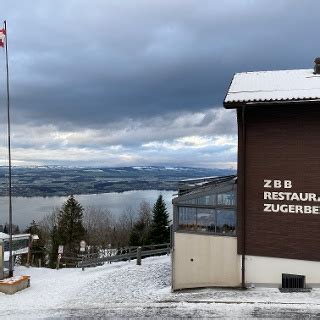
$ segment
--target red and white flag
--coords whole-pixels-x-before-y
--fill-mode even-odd
[[[4,47],[5,39],[6,32],[4,28],[3,28],[1,29],[0,30],[0,47]]]

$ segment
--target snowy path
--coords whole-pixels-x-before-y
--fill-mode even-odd
[[[143,259],[142,266],[137,266],[134,261],[109,264],[99,267],[86,269],[83,273],[80,269],[64,269],[58,270],[17,267],[15,275],[26,274],[31,275],[31,287],[12,296],[0,295],[0,317],[7,319],[56,319],[65,318],[69,319],[140,318],[164,319],[179,318],[239,318],[243,319],[254,318],[274,318],[283,319],[320,318],[320,290],[316,289],[309,293],[284,294],[275,289],[253,289],[245,291],[236,290],[208,289],[184,291],[175,293],[170,293],[170,258],[166,256]]]

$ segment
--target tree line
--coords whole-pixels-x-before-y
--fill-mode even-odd
[[[140,246],[144,245],[166,243],[170,241],[170,237],[169,216],[162,195],[160,195],[152,207],[147,201],[142,201],[137,212],[130,208],[126,209],[122,214],[115,216],[109,211],[105,209],[90,207],[85,209],[72,194],[61,207],[56,209],[51,213],[38,222],[33,221],[25,232],[39,235],[39,240],[32,242],[31,252],[36,261],[41,260],[42,264],[46,264],[51,267],[55,267],[58,255],[58,246],[63,244],[64,248],[63,256],[78,256],[80,248],[80,241],[85,240],[87,247],[92,253],[107,248],[118,248],[128,246]]]

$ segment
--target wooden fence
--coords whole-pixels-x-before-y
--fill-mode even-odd
[[[141,264],[141,258],[157,255],[170,253],[170,243],[163,244],[142,246],[141,247],[135,246],[125,247],[114,249],[106,249],[99,253],[95,253],[80,255],[76,257],[70,257],[62,256],[59,263],[67,267],[73,266],[74,267],[79,267],[83,269],[83,271],[85,267],[91,267],[95,266],[102,265],[106,262],[124,261],[125,260],[137,259],[137,265]],[[116,252],[117,253],[112,255],[107,253]]]

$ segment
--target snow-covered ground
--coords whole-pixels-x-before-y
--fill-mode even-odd
[[[58,270],[18,267],[15,272],[15,276],[24,275],[31,275],[31,287],[12,296],[0,294],[0,317],[8,319],[53,319],[66,318],[70,319],[107,318],[145,318],[149,317],[155,319],[188,318],[278,318],[282,319],[287,318],[315,318],[320,316],[320,289],[315,289],[308,293],[281,293],[276,289],[252,289],[244,291],[239,290],[213,289],[191,290],[171,293],[170,286],[170,257],[165,256],[142,259],[142,266],[137,266],[134,260],[130,262],[120,262],[93,268],[87,268],[84,272],[79,269],[64,269]]]

